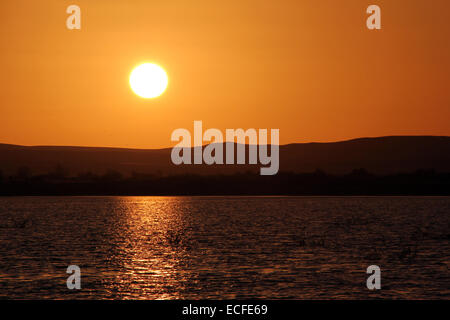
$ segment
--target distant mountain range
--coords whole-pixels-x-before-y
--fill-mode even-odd
[[[363,168],[372,173],[383,174],[410,172],[420,169],[433,169],[439,172],[450,172],[450,137],[438,136],[388,136],[390,137],[362,138],[340,142],[324,143],[303,143],[284,145],[280,146],[280,172],[292,172],[299,173],[312,172],[318,169],[333,174],[346,174],[355,169]],[[175,166],[171,161],[171,148],[146,150],[140,149],[51,146],[24,146],[4,144],[0,144],[0,169],[4,175],[13,175],[22,167],[28,167],[33,175],[51,172],[57,167],[63,168],[72,175],[89,172],[100,174],[113,170],[128,176],[133,173],[166,175],[185,174],[233,174],[238,172],[257,171],[262,165],[185,165]]]

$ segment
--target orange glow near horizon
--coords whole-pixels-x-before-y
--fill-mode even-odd
[[[145,1],[78,0],[82,13],[82,30],[68,30],[65,25],[67,8],[72,1],[44,0],[40,1],[4,0],[0,6],[0,43],[1,49],[0,100],[1,104],[0,143],[31,145],[69,145],[161,148],[175,145],[170,140],[171,132],[179,127],[193,130],[193,120],[202,120],[205,128],[217,128],[224,132],[226,128],[280,128],[280,143],[319,141],[333,141],[370,136],[399,135],[450,135],[450,41],[450,1],[438,0],[431,2],[410,0],[338,1],[333,0],[229,1],[224,2],[200,0]],[[156,99],[142,99],[130,90],[129,79],[131,70],[142,61],[156,61],[170,76],[170,89]],[[382,11],[382,30],[370,31],[365,26],[367,5],[378,4]]]

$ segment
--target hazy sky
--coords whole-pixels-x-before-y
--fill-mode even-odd
[[[280,143],[315,141],[333,141],[366,136],[399,135],[450,135],[450,1],[380,0],[361,1],[357,0],[229,0],[225,1],[169,0],[94,0],[68,1],[62,0],[1,0],[0,9],[0,142],[30,145],[71,145],[155,148],[173,146],[169,136],[177,128],[193,129],[193,120],[202,120],[204,128],[280,128]],[[128,78],[133,67],[144,62],[156,62],[168,72],[170,86],[160,98],[147,100],[138,97],[129,89]],[[366,28],[366,7],[375,3],[382,8],[382,31],[371,31]],[[82,12],[82,31],[66,30],[66,8],[72,4],[80,5]]]

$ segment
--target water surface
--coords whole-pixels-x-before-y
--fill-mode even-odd
[[[347,298],[351,299],[382,298],[450,298],[450,197],[12,197],[0,199],[0,298],[7,299],[229,299],[252,298],[285,299]],[[366,267],[375,264],[382,268],[382,290],[375,292],[366,289]],[[66,286],[68,265],[80,265],[82,276],[82,290],[68,290]]]

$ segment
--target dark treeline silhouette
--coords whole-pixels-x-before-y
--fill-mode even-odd
[[[450,173],[440,173],[433,170],[418,170],[414,172],[384,175],[375,175],[362,168],[343,175],[329,174],[321,170],[310,173],[281,172],[273,176],[261,176],[257,173],[249,172],[230,175],[195,175],[191,174],[177,175],[146,174],[134,173],[130,176],[125,176],[115,170],[110,170],[101,175],[88,172],[71,177],[60,165],[47,174],[33,175],[28,167],[20,167],[14,175],[6,176],[0,172],[0,196],[29,195],[450,195]]]

